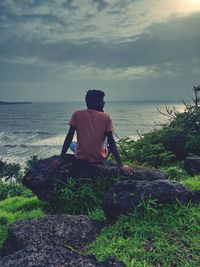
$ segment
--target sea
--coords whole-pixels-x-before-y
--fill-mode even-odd
[[[38,103],[26,104],[0,105],[0,159],[7,162],[20,164],[23,168],[28,160],[35,154],[39,158],[49,157],[53,155],[59,155],[64,140],[69,128],[69,121],[73,112],[77,110],[85,109],[85,103],[79,102],[36,102]],[[179,102],[145,102],[127,101],[125,102],[107,102],[104,109],[105,112],[109,113],[113,121],[115,132],[115,137],[116,141],[121,137],[127,136],[136,140],[143,134],[160,127],[157,124],[161,123],[167,120],[167,117],[161,114],[158,110],[164,112],[166,106],[170,107],[174,106],[179,111],[184,111],[184,105]]]

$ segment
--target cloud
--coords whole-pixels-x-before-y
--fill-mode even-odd
[[[75,0],[65,0],[61,5],[61,7],[65,8],[71,10],[69,11],[75,10],[79,7],[75,5],[73,5],[74,1]]]
[[[63,81],[70,82],[75,88],[84,81],[87,88],[92,83],[96,86],[110,84],[117,88],[125,86],[132,88],[133,84],[139,86],[142,82],[144,88],[151,82],[153,87],[168,81],[175,82],[179,79],[183,84],[192,83],[199,77],[200,64],[200,51],[199,47],[200,39],[200,18],[199,13],[185,16],[158,16],[154,9],[156,1],[151,1],[152,7],[148,1],[148,6],[141,5],[141,1],[119,1],[115,0],[105,1],[89,0],[84,2],[79,0],[53,0],[49,6],[49,1],[26,0],[22,1],[12,0],[0,0],[0,80],[8,84],[12,81],[18,83],[30,82],[34,83],[49,80],[54,81],[55,86]]]
[[[92,1],[96,6],[98,11],[101,11],[105,9],[109,4],[104,0],[92,0]]]

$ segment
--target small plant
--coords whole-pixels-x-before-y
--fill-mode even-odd
[[[32,167],[36,165],[39,160],[38,156],[34,155],[33,156],[32,155],[28,161],[27,159],[26,165],[25,172],[28,172]]]
[[[100,207],[103,199],[107,191],[118,181],[119,181],[120,177],[111,177],[109,178],[97,177],[94,179],[80,178],[76,180],[69,178],[66,183],[64,189],[62,183],[62,188],[56,187],[56,199],[52,200],[48,208],[49,212],[54,213],[82,214],[87,214],[92,211]]]
[[[166,167],[165,166],[162,170],[168,175],[169,179],[179,181],[182,179],[183,179],[188,176],[187,175],[186,171],[183,169],[184,168],[177,165],[174,166]]]
[[[32,191],[26,188],[21,184],[15,183],[17,182],[6,183],[0,182],[0,201],[5,199],[9,197],[19,196],[28,197],[32,197],[33,195]]]

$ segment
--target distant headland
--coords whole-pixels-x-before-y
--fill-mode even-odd
[[[0,101],[0,105],[9,105],[22,104],[32,104],[32,102],[10,102],[4,101]]]

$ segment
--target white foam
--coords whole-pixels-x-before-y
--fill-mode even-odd
[[[38,140],[32,143],[32,145],[37,146],[60,146],[62,145],[65,138],[65,135],[61,135],[63,134],[52,137],[47,138]]]
[[[39,140],[32,143],[32,145],[37,146],[62,146],[65,139],[66,135],[62,134],[58,135],[57,135],[53,137],[42,139]],[[75,138],[74,136],[73,141],[76,141],[76,137]]]

